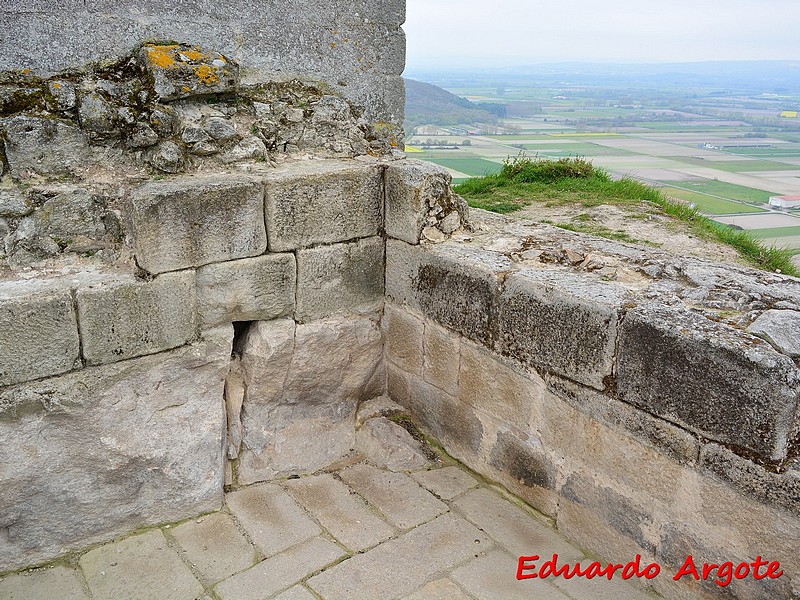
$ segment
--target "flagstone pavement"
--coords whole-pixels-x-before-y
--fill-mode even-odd
[[[594,561],[559,535],[549,520],[494,489],[446,457],[412,472],[391,472],[361,461],[333,471],[284,481],[258,484],[227,492],[223,509],[182,523],[162,526],[95,548],[54,565],[0,578],[0,600],[385,600],[394,599],[417,600],[627,600],[655,598],[633,584],[616,579],[516,579],[518,556],[538,554],[548,558],[557,552],[560,562]]]

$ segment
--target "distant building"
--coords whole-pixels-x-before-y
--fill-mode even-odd
[[[800,195],[793,196],[774,196],[769,198],[769,204],[771,207],[785,209],[800,208]]]
[[[783,111],[780,113],[780,117],[785,118],[797,118],[798,116],[798,111]]]

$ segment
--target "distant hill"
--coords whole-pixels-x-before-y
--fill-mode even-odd
[[[493,123],[497,121],[497,117],[493,114],[478,107],[467,99],[460,97],[434,85],[405,78],[406,89],[405,128],[407,133],[411,132],[414,127],[427,124],[447,125],[472,125],[476,123]]]

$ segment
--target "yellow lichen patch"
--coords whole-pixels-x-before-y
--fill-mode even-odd
[[[197,61],[197,62],[201,61],[205,58],[203,53],[199,51],[196,47],[195,49],[186,50],[181,53],[192,61]]]
[[[214,85],[219,83],[219,76],[217,75],[216,68],[205,64],[201,65],[195,69],[195,73],[199,80],[203,83],[207,85]]]
[[[188,93],[192,90],[188,87],[184,86],[183,88],[182,86],[182,90],[184,93]]]
[[[53,89],[57,90],[60,89],[61,86],[60,83],[53,83]]]
[[[330,45],[331,49],[335,48],[336,47],[336,43],[334,42],[333,41]]]
[[[170,52],[178,47],[177,45],[172,45],[168,46],[146,46],[148,60],[154,65],[164,69],[174,67],[176,63]]]

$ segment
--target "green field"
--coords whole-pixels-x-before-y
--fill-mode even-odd
[[[784,227],[758,229],[750,230],[754,236],[762,239],[767,238],[773,238],[791,236],[800,236],[800,226],[790,226]]]
[[[438,164],[442,166],[465,174],[471,176],[480,176],[497,173],[502,168],[502,164],[476,157],[450,157],[428,156],[415,154],[413,158],[417,158]]]
[[[609,156],[633,156],[637,154],[624,149],[616,148],[589,143],[576,142],[565,144],[522,144],[523,148],[529,153],[537,153],[544,155],[555,157],[576,156],[592,157]]]
[[[667,157],[671,159],[690,164],[734,173],[764,171],[797,170],[799,166],[765,160],[746,160],[724,161],[710,161],[699,158],[691,157]]]
[[[741,214],[764,212],[764,209],[746,205],[740,203],[711,196],[702,193],[689,191],[672,187],[665,187],[661,190],[667,195],[685,201],[694,203],[698,210],[706,214],[715,215],[742,213]]]
[[[800,158],[800,147],[796,148],[784,148],[722,148],[724,152],[745,156],[772,158]]]
[[[758,204],[766,204],[771,196],[780,195],[773,192],[742,186],[714,180],[703,180],[699,181],[663,181],[661,182],[672,187],[681,188],[685,188],[689,190],[721,197],[725,199],[737,200],[749,203]]]

